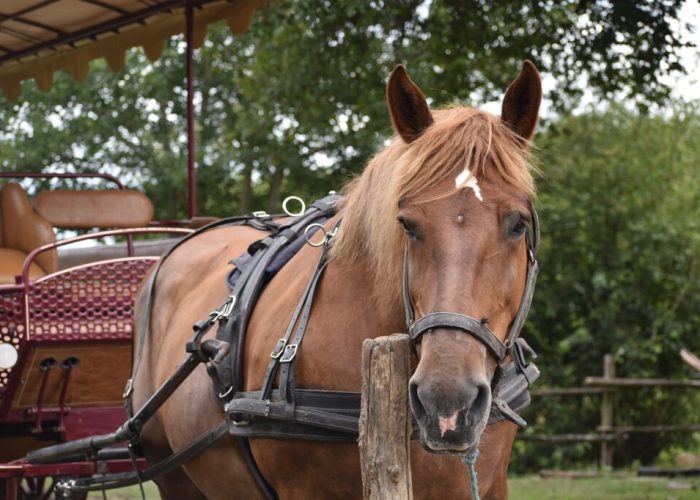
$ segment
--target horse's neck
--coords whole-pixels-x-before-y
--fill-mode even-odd
[[[405,331],[405,320],[403,310],[399,307],[384,304],[395,304],[397,300],[389,300],[385,297],[380,297],[374,287],[377,280],[371,273],[371,267],[362,262],[351,264],[331,260],[328,266],[324,280],[323,292],[320,296],[319,308],[328,308],[329,313],[333,316],[344,315],[351,321],[345,325],[351,330],[348,334],[364,339]],[[396,297],[400,297],[401,290],[396,290]],[[342,323],[338,322],[338,327],[343,328]]]

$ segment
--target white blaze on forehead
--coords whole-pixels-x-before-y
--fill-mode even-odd
[[[482,194],[476,176],[473,175],[467,167],[455,178],[455,185],[457,189],[466,188],[471,188],[478,199],[483,202]]]

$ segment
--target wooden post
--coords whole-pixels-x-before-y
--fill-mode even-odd
[[[601,411],[601,424],[598,430],[604,432],[612,432],[614,424],[614,406],[615,394],[613,389],[606,389],[602,396]],[[600,461],[601,467],[607,467],[612,468],[613,465],[614,441],[603,441],[601,444],[601,450]],[[607,354],[604,356],[603,371],[603,379],[615,378],[615,367],[613,355]]]
[[[410,463],[410,438],[412,430],[412,422],[408,400],[408,388],[410,373],[410,341],[406,334],[394,334],[394,335],[365,340],[363,344],[362,363],[362,386],[361,409],[359,425],[359,445],[363,486],[363,498],[367,500],[412,500],[412,487]]]

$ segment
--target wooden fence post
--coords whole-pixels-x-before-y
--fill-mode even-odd
[[[601,412],[601,423],[598,429],[599,432],[612,432],[614,424],[614,408],[615,394],[614,389],[608,388],[602,393]],[[615,445],[614,441],[602,441],[601,446],[601,454],[600,459],[601,467],[613,467],[613,457]],[[604,355],[603,372],[603,378],[608,380],[616,377],[614,359],[611,354]]]
[[[394,335],[364,340],[362,356],[362,386],[361,409],[359,428],[359,442],[363,488],[363,498],[369,500],[412,500],[412,487],[410,463],[410,438],[412,430],[412,422],[408,400],[408,386],[410,374],[410,345],[408,336],[403,333]]]

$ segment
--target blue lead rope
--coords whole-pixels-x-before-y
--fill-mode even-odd
[[[478,484],[477,475],[475,468],[475,464],[477,459],[479,455],[479,451],[477,447],[470,453],[466,455],[461,455],[461,460],[467,467],[471,485],[471,491],[473,500],[480,500],[478,488]]]

